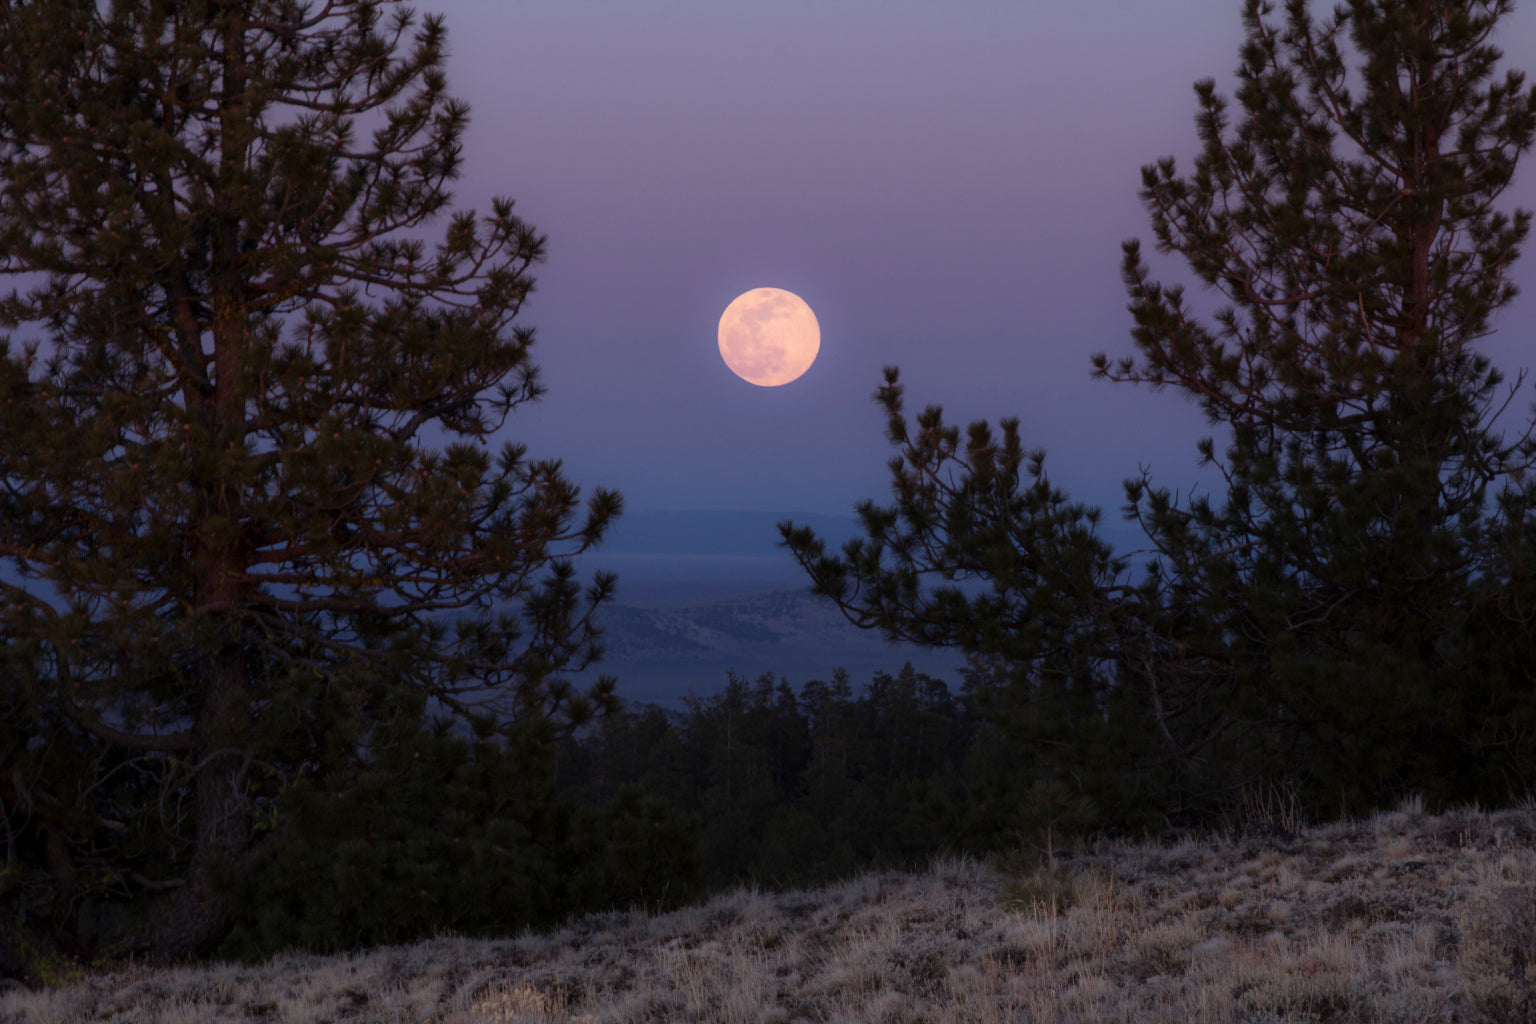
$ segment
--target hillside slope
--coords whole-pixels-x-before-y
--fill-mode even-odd
[[[678,1021],[753,1024],[800,1021],[979,1022],[1023,1021],[1228,1022],[1515,1022],[1536,1019],[1536,807],[1492,813],[1464,810],[1431,817],[1412,803],[1393,813],[1291,833],[1272,820],[1243,833],[1148,844],[1105,843],[1065,857],[1055,876],[1019,873],[962,859],[940,860],[922,874],[872,873],[820,890],[770,894],[742,889],[669,914],[613,913],[584,918],[550,934],[486,941],[452,938],[337,957],[287,956],[262,965],[123,971],[45,993],[0,995],[0,1021],[212,1022],[262,1020],[270,1024],[380,1021],[447,1024]]]

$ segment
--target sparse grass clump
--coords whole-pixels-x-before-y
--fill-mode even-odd
[[[1450,1021],[1499,1023],[1536,1019],[1536,808],[1428,815],[1411,802],[1395,812],[1283,834],[1234,831],[1161,843],[1103,842],[1069,853],[1049,872],[948,857],[921,873],[873,872],[823,889],[772,894],[742,888],[667,914],[615,913],[585,917],[546,934],[494,940],[452,938],[334,957],[283,955],[258,966],[216,965],[92,975],[69,987],[0,996],[0,1021],[166,1024],[260,1020],[268,1024],[377,1021],[416,1024],[540,1024],[697,1021],[712,1024],[791,1024],[796,1021],[959,1022],[1197,1022],[1253,1024]]]

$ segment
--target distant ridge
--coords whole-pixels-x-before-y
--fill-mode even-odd
[[[906,662],[957,687],[963,658],[955,652],[888,643],[880,634],[852,626],[834,605],[803,590],[777,590],[677,606],[647,607],[616,603],[599,613],[607,651],[603,663],[588,674],[611,673],[619,677],[618,694],[628,702],[680,707],[689,692],[704,697],[723,689],[730,671],[752,680],[765,673],[788,679],[797,689],[810,679],[828,680],[836,667],[848,669],[856,685],[869,680],[879,670],[895,674]]]
[[[765,672],[788,678],[796,687],[813,678],[829,679],[834,668],[845,667],[858,684],[878,670],[897,672],[908,659],[921,670],[944,675],[957,687],[961,658],[953,653],[887,643],[881,635],[853,627],[829,601],[810,595],[808,580],[791,555],[777,547],[778,523],[787,519],[811,527],[836,547],[860,533],[855,518],[814,512],[749,510],[626,511],[600,549],[577,560],[583,575],[602,569],[618,573],[617,599],[599,613],[607,652],[602,663],[574,679],[580,683],[607,672],[619,677],[618,694],[629,701],[679,707],[688,692],[706,696],[722,690],[730,671],[753,679]]]
[[[958,689],[962,657],[956,652],[889,643],[878,633],[853,627],[830,601],[809,594],[809,580],[792,557],[778,546],[777,523],[787,520],[813,528],[834,550],[862,533],[855,516],[810,512],[751,510],[651,510],[627,512],[616,522],[601,548],[576,560],[583,576],[602,569],[619,575],[615,601],[599,613],[607,652],[603,663],[572,679],[580,683],[607,672],[619,677],[618,693],[629,701],[679,706],[690,691],[705,697],[723,688],[730,670],[752,679],[765,672],[783,676],[797,686],[813,678],[827,679],[835,667],[847,668],[857,686],[879,670],[897,672],[906,661]],[[1136,526],[1117,522],[1099,531],[1122,554],[1144,543]]]

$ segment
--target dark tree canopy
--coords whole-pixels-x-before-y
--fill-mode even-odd
[[[1246,3],[1235,124],[1211,80],[1196,83],[1202,151],[1185,178],[1170,157],[1144,168],[1142,194],[1160,252],[1178,254],[1223,304],[1207,319],[1190,307],[1181,288],[1154,282],[1134,240],[1124,246],[1135,356],[1093,359],[1096,376],[1180,390],[1227,436],[1198,446],[1226,483],[1226,495],[1181,497],[1143,475],[1127,482],[1128,510],[1152,541],[1151,572],[1133,584],[1090,529],[1098,512],[1074,506],[1045,482],[1042,453],[1026,464],[1015,420],[996,439],[985,423],[972,425],[966,445],[933,407],[908,430],[893,370],[879,396],[891,421],[895,506],[860,508],[869,538],[831,556],[809,532],[784,526],[783,539],[822,591],[858,621],[913,640],[956,645],[1013,675],[1012,715],[1028,724],[1020,757],[1041,759],[1102,806],[1130,783],[1153,783],[1166,814],[1210,814],[1245,788],[1287,779],[1318,813],[1365,809],[1417,790],[1433,801],[1509,799],[1536,784],[1530,631],[1534,529],[1530,430],[1507,438],[1494,423],[1515,392],[1475,347],[1516,292],[1507,277],[1532,215],[1496,205],[1536,134],[1536,95],[1517,72],[1499,73],[1491,34],[1512,5],[1501,0],[1353,0],[1316,19],[1305,0]],[[1081,758],[1109,750],[1115,777],[1094,779]],[[978,579],[970,595],[925,580]]]
[[[984,423],[972,424],[962,441],[960,428],[944,423],[942,407],[930,406],[908,423],[898,372],[890,367],[876,398],[887,414],[887,435],[900,454],[891,460],[894,505],[861,502],[857,510],[866,534],[832,555],[809,528],[781,524],[782,540],[811,576],[814,590],[836,602],[853,623],[909,642],[958,648],[970,655],[975,675],[988,683],[978,689],[977,702],[1014,750],[1015,771],[994,775],[990,802],[1001,806],[1003,782],[1037,788],[1042,803],[1084,796],[1096,810],[1076,815],[1084,826],[1104,817],[1119,824],[1158,818],[1145,793],[1168,768],[1169,757],[1137,692],[1118,684],[1114,665],[1120,637],[1137,633],[1127,566],[1097,533],[1099,511],[1074,502],[1046,476],[1043,452],[1024,449],[1017,420],[1003,420],[1000,435]],[[991,817],[974,808],[950,810],[956,819]]]
[[[168,956],[207,948],[228,928],[228,912],[208,884],[215,865],[260,857],[279,798],[297,778],[322,779],[365,756],[409,689],[449,713],[497,712],[507,731],[548,717],[577,723],[613,700],[611,679],[582,695],[552,676],[599,654],[590,613],[612,587],[608,576],[583,591],[564,558],[599,541],[620,500],[600,489],[585,504],[556,461],[530,461],[521,447],[486,448],[513,408],[540,395],[529,328],[516,323],[546,241],[499,198],[484,217],[449,206],[469,110],[446,91],[444,22],[380,0],[122,0],[118,2],[0,2],[0,269],[18,285],[0,303],[0,619],[6,662],[5,700],[28,724],[0,750],[7,818],[45,852],[53,883],[31,894],[30,910],[63,927],[90,896],[143,897],[149,905],[128,941]]]
[[[991,852],[1013,824],[1003,803],[975,819],[946,814],[954,790],[962,789],[971,775],[990,792],[1004,789],[1016,766],[971,756],[979,723],[968,689],[956,700],[943,681],[918,673],[908,664],[895,674],[877,671],[857,695],[846,671],[836,669],[830,682],[811,679],[796,693],[785,680],[766,673],[752,682],[731,672],[723,690],[706,698],[688,697],[684,713],[651,705],[606,717],[588,736],[564,740],[561,759],[562,785],[592,800],[619,795],[632,784],[692,818],[704,890],[722,890],[746,884],[783,889],[824,883],[857,875],[874,866],[923,867],[934,855],[960,847],[978,855]],[[678,881],[658,858],[651,889]]]
[[[1529,432],[1508,440],[1493,423],[1513,393],[1477,346],[1516,291],[1506,276],[1530,227],[1530,211],[1501,212],[1496,204],[1536,135],[1536,96],[1518,72],[1496,73],[1499,52],[1488,40],[1510,2],[1353,2],[1317,20],[1304,2],[1287,2],[1283,18],[1249,0],[1236,97],[1244,113],[1234,126],[1210,80],[1196,83],[1202,151],[1186,179],[1168,158],[1143,169],[1143,193],[1159,251],[1181,255],[1202,283],[1226,301],[1208,323],[1191,311],[1179,289],[1152,282],[1135,241],[1126,244],[1124,268],[1138,356],[1094,361],[1101,376],[1179,388],[1231,434],[1223,456],[1209,438],[1199,448],[1228,484],[1224,504],[1197,498],[1182,505],[1143,478],[1128,484],[1128,498],[1160,554],[1144,598],[1162,644],[1158,659],[1197,735],[1246,760],[1295,763],[1312,799],[1368,805],[1418,791],[1433,800],[1501,798],[1519,781],[1489,770],[1489,724],[1529,697],[1509,689],[1528,657],[1496,666],[1483,657],[1512,593],[1498,579],[1507,552],[1498,519],[1524,530],[1530,506],[1518,480],[1533,456]]]

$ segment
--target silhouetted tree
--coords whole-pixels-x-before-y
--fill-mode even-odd
[[[797,695],[784,679],[765,674],[752,683],[732,673],[723,692],[688,699],[686,712],[665,712],[653,706],[608,716],[588,735],[572,738],[562,747],[561,792],[573,800],[603,801],[629,787],[680,813],[695,821],[705,891],[749,882],[775,888],[831,881],[876,867],[918,867],[945,849],[991,850],[1022,827],[1006,814],[955,816],[952,805],[969,787],[993,781],[995,763],[985,763],[970,777],[971,744],[980,719],[965,699],[955,699],[943,682],[916,672],[909,663],[895,675],[879,671],[856,697],[846,670],[835,670],[831,683],[811,679]],[[670,846],[659,842],[648,849],[660,865],[672,864]]]
[[[1094,357],[1097,376],[1179,388],[1231,434],[1222,457],[1209,438],[1198,447],[1228,484],[1224,501],[1180,500],[1143,476],[1127,482],[1128,506],[1156,547],[1147,578],[1134,587],[1092,528],[1098,515],[1048,486],[1041,452],[1025,458],[1015,421],[973,424],[965,442],[933,406],[908,427],[894,369],[879,392],[893,445],[894,507],[859,506],[867,537],[832,556],[810,531],[785,523],[780,534],[814,583],[856,622],[914,642],[957,646],[1009,676],[991,709],[1046,794],[1064,785],[1122,826],[1138,804],[1171,815],[1206,814],[1241,787],[1284,773],[1298,783],[1313,808],[1379,804],[1416,789],[1435,801],[1503,798],[1533,775],[1531,660],[1533,489],[1524,473],[1536,453],[1528,432],[1510,442],[1493,431],[1502,377],[1474,347],[1515,291],[1506,276],[1531,217],[1493,209],[1536,133],[1536,98],[1516,72],[1497,78],[1490,34],[1511,5],[1501,0],[1352,0],[1317,22],[1305,0],[1291,0],[1277,25],[1272,3],[1248,0],[1237,97],[1245,113],[1234,131],[1212,81],[1196,83],[1202,151],[1189,178],[1180,178],[1170,157],[1144,169],[1143,193],[1160,250],[1183,255],[1201,282],[1227,299],[1208,324],[1184,303],[1182,289],[1152,282],[1135,241],[1124,246],[1137,358]]]
[[[1181,255],[1200,281],[1227,301],[1208,321],[1194,314],[1181,291],[1152,281],[1134,240],[1125,245],[1124,275],[1135,320],[1136,357],[1094,360],[1099,376],[1179,388],[1231,434],[1223,456],[1207,438],[1199,451],[1228,484],[1224,502],[1179,501],[1144,478],[1127,483],[1128,500],[1159,552],[1142,595],[1152,638],[1144,679],[1163,677],[1166,715],[1192,758],[1218,760],[1228,781],[1293,770],[1312,804],[1370,806],[1418,791],[1433,801],[1505,798],[1508,781],[1488,772],[1486,725],[1519,702],[1531,722],[1530,645],[1496,668],[1478,650],[1500,627],[1504,554],[1492,514],[1493,489],[1504,483],[1508,521],[1525,524],[1531,505],[1513,477],[1532,457],[1528,433],[1510,443],[1493,430],[1502,377],[1475,348],[1516,291],[1506,276],[1531,223],[1528,210],[1509,216],[1493,207],[1536,135],[1536,95],[1515,71],[1499,76],[1490,34],[1512,6],[1503,0],[1354,0],[1318,20],[1298,1],[1274,19],[1270,4],[1248,0],[1236,98],[1244,113],[1234,127],[1210,79],[1196,83],[1202,151],[1190,176],[1180,177],[1171,158],[1143,169],[1143,194],[1159,250]]]
[[[484,448],[513,408],[539,395],[530,328],[515,325],[545,241],[498,198],[486,217],[455,211],[433,245],[426,232],[448,210],[469,111],[445,90],[443,21],[379,0],[213,0],[0,4],[0,270],[21,280],[0,303],[0,560],[0,631],[35,730],[0,752],[15,788],[0,793],[8,821],[31,831],[17,849],[43,849],[51,888],[23,901],[35,921],[80,935],[82,899],[109,896],[143,903],[124,941],[163,957],[208,950],[230,929],[229,903],[211,884],[216,869],[252,870],[280,839],[282,802],[299,779],[326,790],[350,773],[386,763],[407,708],[497,712],[508,744],[548,745],[540,722],[579,723],[611,702],[612,680],[579,694],[553,676],[598,654],[590,613],[612,586],[605,575],[583,592],[564,557],[597,543],[620,498],[599,489],[585,506],[557,462],[529,462],[522,447]]]
[[[1007,735],[1019,754],[1012,784],[1027,789],[1036,781],[1069,788],[1099,808],[1120,806],[1120,779],[1166,774],[1169,755],[1156,749],[1151,717],[1144,704],[1119,684],[1112,657],[1125,626],[1130,589],[1125,564],[1096,533],[1099,511],[1073,502],[1045,476],[1043,452],[1024,450],[1016,420],[1003,420],[1000,437],[984,422],[974,423],[963,441],[959,428],[944,423],[942,409],[931,405],[909,424],[897,371],[890,367],[876,398],[887,414],[887,435],[900,454],[891,463],[895,503],[887,508],[865,500],[857,509],[867,536],[850,541],[834,556],[810,529],[781,524],[783,541],[812,578],[813,590],[834,600],[853,623],[906,641],[961,649],[992,678],[974,694],[986,717]],[[952,806],[946,812],[953,821],[966,815]]]
[[[286,796],[285,816],[293,823],[284,841],[259,871],[225,880],[235,897],[234,930],[218,951],[256,960],[295,947],[327,952],[424,940],[443,933],[498,936],[529,926],[551,926],[579,913],[641,906],[652,911],[673,907],[697,892],[701,881],[696,822],[633,785],[621,787],[612,798],[581,802],[559,793],[538,746],[496,743],[494,720],[476,717],[471,736],[458,735],[446,716],[425,723],[415,707],[377,759],[335,791],[303,778]],[[553,745],[555,729],[544,723],[545,741]]]
[[[847,751],[848,728],[847,717],[850,713],[853,697],[850,679],[846,670],[840,667],[833,672],[830,684],[819,680],[808,681],[801,690],[801,707],[806,715],[810,742],[808,769],[814,780],[813,789],[824,794],[831,778],[844,778],[848,770]]]

